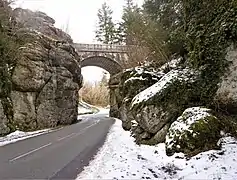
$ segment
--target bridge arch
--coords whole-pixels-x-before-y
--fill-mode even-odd
[[[119,63],[112,59],[108,57],[104,56],[89,56],[91,57],[87,57],[83,59],[82,58],[81,65],[82,68],[88,66],[96,66],[106,70],[107,71],[112,75],[116,74],[122,71],[122,67]]]

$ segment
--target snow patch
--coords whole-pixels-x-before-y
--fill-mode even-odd
[[[136,70],[137,74],[142,74],[144,71],[145,70],[141,67],[135,67],[135,72]]]
[[[213,116],[208,112],[212,111],[210,109],[198,107],[187,108],[183,113],[182,116],[180,116],[173,124],[172,122],[171,128],[180,132],[188,130],[192,124],[200,120],[201,119],[206,118],[204,117]],[[185,123],[183,120],[185,117]]]
[[[83,101],[80,101],[78,105],[78,113],[79,115],[86,114],[92,114],[98,112],[98,108]]]
[[[172,147],[174,144],[173,138],[179,136],[180,136],[188,131],[192,133],[192,129],[190,129],[191,125],[195,123],[204,118],[212,116],[213,118],[214,116],[209,113],[211,110],[206,108],[198,107],[193,107],[185,110],[181,116],[174,122],[171,125],[170,129],[172,129],[172,134],[167,134],[166,137],[166,145],[167,143],[168,147]],[[177,131],[180,134],[176,134]]]
[[[172,70],[164,76],[156,83],[138,94],[133,98],[131,106],[132,107],[142,102],[145,102],[150,99],[154,96],[158,94],[161,94],[170,84],[176,80],[183,81],[188,81],[193,82],[194,80],[193,75],[198,74],[199,73],[189,68],[184,68],[186,69],[176,70]]]
[[[161,66],[160,70],[164,71],[164,70],[168,68],[173,68],[171,69],[177,68],[180,63],[182,59],[183,58],[177,58],[179,59],[174,59],[166,63],[162,66]]]
[[[110,131],[104,146],[101,148],[96,156],[78,177],[77,180],[86,179],[158,179],[162,180],[164,179],[175,180],[179,179],[188,180],[200,179],[205,180],[210,180],[208,179],[216,180],[220,179],[225,180],[237,180],[237,141],[231,137],[226,137],[221,139],[222,146],[222,150],[213,150],[198,154],[189,160],[185,159],[183,153],[177,153],[169,157],[165,153],[165,144],[163,143],[156,146],[141,145],[139,146],[134,143],[134,139],[130,136],[130,132],[124,131],[121,127],[121,121],[118,120],[113,126]]]
[[[140,102],[146,101],[151,98],[155,95],[162,91],[164,88],[176,78],[177,78],[179,74],[180,74],[178,70],[173,70],[162,78],[156,83],[150,87],[141,92],[134,97],[132,101],[132,107],[137,104],[142,103]]]
[[[54,130],[48,129],[43,129],[45,130],[40,130],[31,132],[27,132],[19,131],[18,130],[12,133],[7,135],[8,136],[0,137],[0,146],[3,146],[9,144],[14,143],[18,141],[33,137],[44,134],[44,133],[48,133]]]
[[[126,84],[132,81],[137,80],[144,81],[148,79],[141,77],[132,77],[128,79],[123,83]]]

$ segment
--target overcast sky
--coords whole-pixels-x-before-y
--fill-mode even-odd
[[[69,24],[69,34],[73,37],[74,42],[83,43],[94,43],[96,42],[94,38],[95,36],[94,32],[96,27],[97,18],[97,14],[98,10],[104,2],[108,3],[112,9],[114,13],[113,17],[115,21],[120,20],[122,12],[122,8],[124,4],[124,0],[19,0],[16,2],[16,6],[33,10],[38,10],[44,12],[54,19],[56,22],[55,26],[59,28],[65,27]],[[101,69],[95,68],[83,68],[82,70],[84,78],[92,81],[96,80],[101,79],[102,75]],[[133,0],[140,5],[142,4],[143,0]],[[90,72],[94,72],[93,74]]]

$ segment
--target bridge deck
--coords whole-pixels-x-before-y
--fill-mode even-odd
[[[97,44],[79,44],[75,43],[73,46],[77,49],[78,52],[100,52],[117,53],[124,53],[128,52],[128,46],[124,45],[113,45]]]

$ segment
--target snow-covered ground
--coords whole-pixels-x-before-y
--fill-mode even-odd
[[[86,113],[84,114],[79,114],[78,116],[78,120],[81,121],[85,121],[91,119],[91,120],[95,119],[92,117],[96,116],[97,118],[101,116],[102,117],[109,117],[109,110],[111,109],[107,108],[104,108],[96,107],[98,111],[99,112],[97,112],[93,114],[89,113],[91,114]]]
[[[108,118],[110,109],[108,108],[98,108],[99,110],[100,111],[96,114],[101,114],[107,116]]]
[[[84,114],[92,114],[98,112],[98,108],[87,103],[83,101],[80,101],[78,107],[78,113],[79,115]]]
[[[164,143],[156,146],[151,146],[143,145],[139,146],[134,143],[134,139],[131,137],[129,132],[125,132],[121,127],[121,123],[118,119],[109,132],[107,139],[103,147],[101,148],[96,156],[78,177],[77,180],[86,179],[158,179],[197,180],[237,180],[237,141],[231,137],[222,138],[220,142],[223,143],[222,150],[211,150],[197,155],[188,160],[180,153],[170,157],[166,156]]]
[[[11,143],[15,143],[15,142],[29,138],[40,135],[46,133],[53,131],[50,129],[45,129],[43,130],[34,131],[32,132],[28,132],[16,131],[3,137],[0,137],[0,146],[3,146]]]

